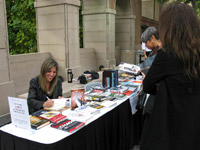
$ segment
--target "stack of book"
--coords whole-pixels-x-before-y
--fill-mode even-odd
[[[68,119],[82,122],[86,123],[87,122],[92,118],[94,114],[93,113],[91,114],[86,113],[77,111],[70,111],[66,112],[66,114]]]
[[[99,110],[92,107],[86,106],[88,105],[84,105],[76,109],[77,112],[84,114],[89,114],[89,115],[93,114],[93,115],[101,112]]]
[[[77,121],[73,121],[69,119],[66,119],[58,123],[55,123],[51,124],[51,127],[61,130],[66,131],[71,133],[78,130],[78,129],[82,128],[85,124],[84,122]]]
[[[47,120],[39,117],[34,116],[30,116],[30,120],[31,126],[32,129],[36,129],[37,130],[45,126],[50,124],[50,121]]]
[[[39,117],[50,121],[50,122],[55,123],[61,122],[63,120],[67,118],[68,117],[59,113],[61,112],[55,111],[48,111],[50,112],[46,112],[40,115]]]
[[[104,70],[103,74],[102,83],[103,87],[117,87],[118,83],[118,70],[114,70],[108,69],[109,70]]]

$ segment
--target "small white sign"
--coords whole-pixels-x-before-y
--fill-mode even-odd
[[[21,99],[12,97],[8,97],[9,106],[11,118],[12,124],[16,126],[17,127],[22,128],[28,130],[30,130],[31,129],[30,120],[28,109],[27,101],[25,99]]]

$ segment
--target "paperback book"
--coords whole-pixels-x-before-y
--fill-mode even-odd
[[[94,114],[83,113],[78,111],[68,111],[66,114],[68,119],[82,122],[86,123],[88,121],[92,118]]]
[[[125,72],[130,73],[134,75],[139,75],[139,71],[141,70],[139,66],[132,64],[130,64],[122,62],[121,64],[120,62],[119,69],[119,70]]]
[[[109,88],[110,87],[117,87],[118,83],[118,70],[107,69],[109,70],[104,70],[103,74],[102,83],[103,87]]]
[[[42,110],[39,110],[31,114],[33,116],[39,117],[41,115],[50,111],[48,110],[40,109]]]
[[[126,96],[126,94],[122,93],[124,94],[120,93],[111,93],[109,96],[109,97],[119,99],[117,100],[124,99]]]
[[[67,117],[67,116],[60,114],[60,112],[54,111],[51,111],[44,113],[39,116],[44,119],[51,121],[49,122],[57,123],[61,121]]]
[[[105,100],[107,101],[104,101],[100,104],[102,105],[109,108],[114,106],[118,104],[117,103],[116,101],[111,101]]]
[[[96,109],[100,109],[104,108],[104,106],[98,103],[94,102],[95,103],[91,103],[87,105],[89,106]]]
[[[88,115],[100,113],[100,110],[96,109],[92,107],[86,106],[88,105],[84,105],[76,109],[77,112],[84,114],[88,114]]]
[[[107,97],[103,96],[98,95],[100,96],[96,95],[95,95],[93,96],[87,96],[84,98],[88,101],[95,101],[100,102],[102,101]]]
[[[37,130],[51,123],[50,122],[50,121],[47,120],[39,117],[34,116],[30,116],[30,120],[31,126],[32,129],[36,129]]]
[[[77,121],[73,121],[69,119],[66,119],[58,123],[55,123],[51,124],[51,127],[61,130],[66,131],[71,133],[78,130],[78,129],[82,128],[85,124],[84,122]]]

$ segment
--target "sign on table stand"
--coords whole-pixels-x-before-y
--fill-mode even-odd
[[[30,120],[28,109],[27,101],[24,99],[16,98],[12,97],[8,97],[9,107],[10,111],[11,119],[12,124],[16,127],[24,129],[29,130],[31,129]]]

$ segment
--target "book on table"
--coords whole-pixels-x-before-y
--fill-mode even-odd
[[[50,121],[47,120],[39,117],[34,116],[30,116],[30,120],[31,126],[32,129],[36,129],[37,130],[45,126],[50,124]]]
[[[84,105],[80,107],[75,110],[77,112],[84,114],[90,114],[88,115],[92,114],[95,114],[100,113],[100,110],[97,109],[86,105]]]
[[[71,133],[78,130],[82,128],[85,124],[84,122],[77,121],[73,121],[69,119],[66,119],[58,123],[53,123],[52,122],[51,127],[61,130],[66,131]]]
[[[101,102],[101,106],[102,105],[106,107],[110,108],[118,104],[117,103],[116,101],[104,100],[106,101]]]
[[[80,112],[75,110],[76,111],[70,111],[66,112],[67,117],[68,119],[82,122],[86,123],[87,122],[92,118],[94,114]]]
[[[100,109],[104,108],[104,106],[97,102],[93,102],[86,105],[96,109]]]
[[[77,89],[75,90],[71,90],[71,110],[73,110],[78,107],[82,106],[85,102],[85,93],[84,89]]]
[[[107,97],[110,98],[116,98],[118,100],[124,99],[126,96],[126,94],[122,93],[112,93]]]
[[[39,117],[43,118],[44,119],[51,121],[49,122],[57,123],[61,121],[67,117],[67,116],[61,114],[60,112],[56,111],[49,111],[47,112],[46,112],[40,115]]]

